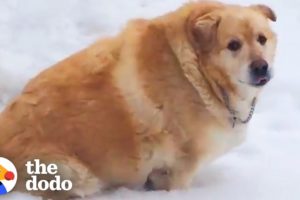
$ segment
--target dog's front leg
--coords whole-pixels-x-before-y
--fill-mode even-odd
[[[198,159],[193,157],[186,157],[179,159],[173,167],[169,167],[157,169],[154,169],[150,174],[144,186],[146,190],[168,190],[181,189],[185,189],[190,186],[190,185],[197,170],[198,163]]]

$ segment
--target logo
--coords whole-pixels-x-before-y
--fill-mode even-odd
[[[29,161],[25,164],[27,171],[28,175],[30,175],[32,179],[27,180],[26,185],[26,189],[29,191],[48,191],[46,190],[55,191],[68,191],[72,189],[72,184],[71,180],[62,180],[62,179],[58,173],[58,166],[55,164],[48,164],[43,163],[38,159],[34,159],[34,161]],[[41,179],[46,176],[47,176],[47,180]]]
[[[13,190],[17,182],[17,171],[13,163],[7,159],[2,157],[0,157],[0,195],[4,195]]]

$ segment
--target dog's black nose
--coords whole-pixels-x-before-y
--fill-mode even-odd
[[[251,72],[251,74],[255,77],[263,77],[267,76],[268,72],[268,64],[265,60],[261,59],[257,60],[256,60],[252,62],[250,66]]]
[[[251,83],[252,85],[257,86],[262,86],[266,84],[270,79],[269,67],[267,62],[266,61],[262,59],[260,59],[253,61],[250,65]]]

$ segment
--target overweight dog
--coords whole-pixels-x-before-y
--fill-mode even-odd
[[[29,178],[24,166],[28,160],[40,159],[43,163],[57,163],[59,175],[73,181],[73,188],[68,192],[58,192],[44,191],[36,194],[59,199],[77,196],[84,197],[106,189],[121,186],[132,188],[144,187],[153,190],[170,190],[186,188],[190,185],[197,170],[210,161],[242,142],[245,137],[247,125],[251,119],[259,93],[272,77],[272,68],[276,45],[276,36],[270,27],[270,21],[276,21],[276,17],[272,9],[264,5],[241,6],[212,2],[196,2],[187,4],[175,11],[151,20],[138,19],[131,21],[121,33],[113,37],[104,39],[42,72],[28,83],[20,95],[15,98],[0,115],[0,154],[14,162],[19,172],[18,189],[24,190],[25,181]]]

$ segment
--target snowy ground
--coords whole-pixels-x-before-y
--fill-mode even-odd
[[[92,199],[125,200],[155,199],[166,200],[198,199],[205,200],[300,200],[300,77],[299,54],[300,42],[300,0],[275,1],[271,0],[230,0],[230,2],[246,4],[255,3],[266,3],[274,8],[278,16],[278,21],[274,26],[279,38],[278,55],[276,61],[276,77],[264,92],[253,120],[250,125],[248,141],[240,147],[213,163],[207,168],[201,171],[191,189],[184,191],[162,192],[141,192],[122,189],[110,194]],[[1,107],[22,88],[24,83],[39,71],[72,53],[77,51],[91,43],[99,37],[114,33],[122,27],[127,19],[135,17],[152,17],[173,9],[182,4],[185,0],[84,0],[0,0],[0,101]],[[23,194],[14,193],[1,199],[20,199],[24,200],[37,199]]]

